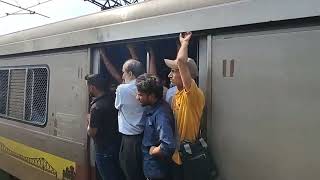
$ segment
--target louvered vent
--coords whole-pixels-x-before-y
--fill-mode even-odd
[[[24,106],[25,88],[26,80],[25,75],[26,77],[26,69],[18,69],[16,70],[11,70],[10,76],[9,91],[9,95],[8,112],[8,116],[14,118],[19,119],[23,119],[24,117]]]

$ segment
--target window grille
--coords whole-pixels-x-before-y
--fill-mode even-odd
[[[0,70],[0,115],[6,115],[7,113],[7,103],[8,87],[8,77],[9,71],[7,70]]]
[[[48,69],[45,67],[30,67],[22,68],[0,68],[0,116],[5,118],[17,120],[31,123],[37,125],[44,125],[47,119],[48,85],[48,77],[49,79]]]

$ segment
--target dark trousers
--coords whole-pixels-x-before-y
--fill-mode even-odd
[[[126,178],[126,180],[145,180],[145,178],[143,174],[142,161],[142,152],[141,148],[142,142],[142,135],[133,135],[131,136],[127,135],[123,135],[122,138],[119,155],[120,166]]]
[[[172,180],[172,178],[168,178],[170,177],[166,178],[147,178],[147,180]]]
[[[184,164],[180,165],[174,163],[173,162],[171,167],[172,175],[172,180],[207,180],[211,179],[210,176],[210,174],[208,174],[205,168],[205,165],[203,168],[201,164],[197,164],[196,162],[189,163],[191,162],[185,162]]]
[[[103,180],[120,180],[121,174],[121,172],[119,168],[118,157],[118,147],[120,146],[110,146],[105,152],[101,153],[96,153],[96,162],[97,168],[102,179]]]
[[[172,176],[172,180],[184,180],[184,176],[183,165],[179,165],[173,162],[172,163],[172,168],[171,166]]]

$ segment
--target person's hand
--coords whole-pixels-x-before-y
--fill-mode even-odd
[[[146,48],[146,51],[150,53],[154,52],[153,47],[150,45],[146,45],[145,50]]]
[[[132,59],[138,60],[139,58],[137,52],[134,50],[136,50],[136,46],[132,44],[128,43],[130,44],[126,44],[126,46],[129,52]]]
[[[159,158],[163,158],[163,156],[161,150],[160,145],[158,146],[151,146],[149,150],[149,154],[152,156],[157,156]]]
[[[87,127],[90,123],[90,114],[87,114],[86,123],[87,121]]]
[[[99,48],[98,50],[100,55],[103,56],[105,55],[105,50],[103,48]]]
[[[153,150],[157,147],[155,146],[151,146],[149,150],[149,154],[152,155],[153,155]]]
[[[127,43],[129,44],[126,44],[126,47],[130,50],[134,50],[135,46],[131,43]]]
[[[181,45],[184,44],[188,44],[191,38],[192,34],[192,32],[183,32],[182,34],[181,32],[179,38]]]

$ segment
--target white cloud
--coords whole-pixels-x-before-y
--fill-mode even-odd
[[[79,0],[53,0],[49,2],[30,9],[31,10],[36,12],[50,17],[51,18],[46,18],[42,16],[34,14],[32,15],[11,15],[0,19],[0,35],[6,34],[38,26],[71,18],[100,11],[100,8],[92,4],[87,1]],[[28,7],[36,4],[39,2],[43,2],[47,0],[2,0],[14,4],[18,4],[23,7]],[[0,2],[0,17],[5,15],[5,13],[11,13],[20,9],[15,8]]]

